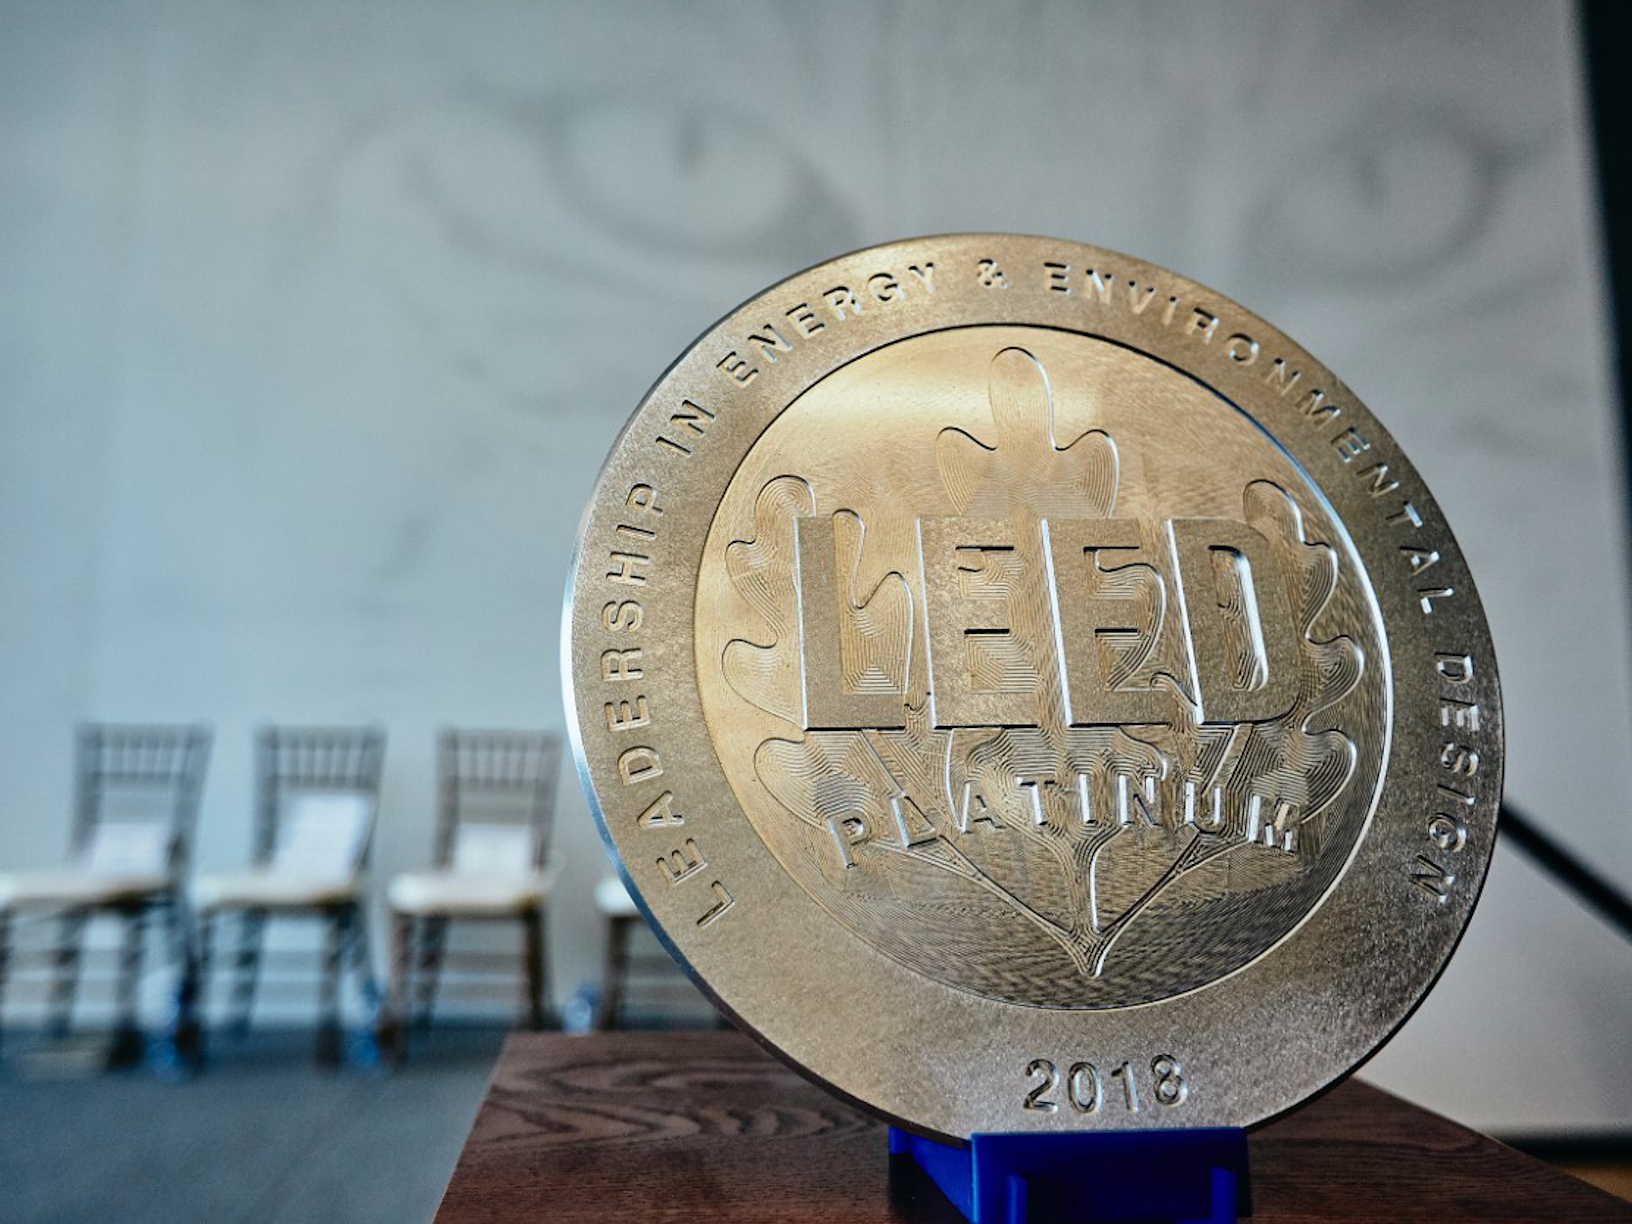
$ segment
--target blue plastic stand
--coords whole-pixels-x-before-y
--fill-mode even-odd
[[[967,1148],[942,1143],[892,1128],[889,1133],[890,1154],[912,1158],[972,1224],[1026,1224],[1032,1220],[1058,1224],[1100,1224],[1117,1221],[1171,1221],[1175,1224],[1231,1224],[1251,1211],[1246,1131],[1230,1128],[1171,1131],[1085,1132],[1061,1134],[976,1134]]]

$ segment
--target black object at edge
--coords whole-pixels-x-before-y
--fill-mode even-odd
[[[1632,303],[1632,170],[1627,161],[1628,108],[1632,103],[1624,63],[1632,29],[1625,4],[1614,0],[1579,0],[1580,37],[1593,133],[1610,334],[1623,455],[1622,477],[1632,519],[1632,408],[1627,397],[1632,384],[1632,330],[1627,310]],[[1627,937],[1632,939],[1632,901],[1523,817],[1504,805],[1502,812],[1503,826],[1516,845]]]
[[[1568,891],[1580,899],[1627,938],[1632,940],[1632,902],[1613,885],[1593,871],[1526,817],[1504,802],[1500,810],[1499,832],[1547,872]]]
[[[1632,90],[1628,90],[1624,60],[1632,25],[1625,5],[1617,0],[1580,0],[1580,39],[1594,142],[1594,167],[1599,193],[1601,235],[1604,249],[1605,279],[1616,385],[1614,391],[1619,407],[1623,452],[1623,475],[1632,494],[1632,420],[1628,414],[1627,391],[1632,385],[1632,338],[1629,334],[1627,307],[1632,304],[1632,170],[1627,163],[1628,106],[1632,106]]]

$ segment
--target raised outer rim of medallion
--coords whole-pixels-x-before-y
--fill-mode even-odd
[[[1382,445],[1378,449],[1421,501],[1426,520],[1435,530],[1435,543],[1446,552],[1462,598],[1445,619],[1470,635],[1465,643],[1482,651],[1483,679],[1476,691],[1488,709],[1481,749],[1490,749],[1487,792],[1470,814],[1471,852],[1454,905],[1445,914],[1452,925],[1432,938],[1434,954],[1424,968],[1421,958],[1411,959],[1403,976],[1388,962],[1369,962],[1388,987],[1388,997],[1381,1011],[1355,1018],[1356,1006],[1325,1016],[1319,1015],[1318,999],[1307,991],[1288,993],[1273,979],[1258,983],[1261,993],[1282,992],[1286,997],[1274,1001],[1299,1007],[1313,1023],[1295,1034],[1303,1041],[1305,1057],[1294,1062],[1292,1073],[1261,1063],[1246,1069],[1264,1071],[1264,1084],[1259,1091],[1233,1092],[1231,1084],[1220,1083],[1218,1095],[1205,1118],[1187,1118],[1183,1124],[1236,1124],[1261,1121],[1284,1111],[1344,1076],[1379,1047],[1418,1007],[1460,941],[1486,875],[1494,836],[1495,810],[1500,792],[1501,709],[1499,683],[1479,600],[1455,540],[1421,478],[1382,426],[1330,371],[1277,329],[1235,303],[1183,277],[1132,258],[1069,241],[1010,235],[957,235],[890,243],[815,266],[830,271],[893,257],[907,258],[931,248],[936,259],[977,243],[987,250],[997,250],[1005,256],[1069,254],[1093,260],[1112,260],[1122,270],[1148,276],[1160,284],[1227,310],[1235,321],[1250,325],[1258,337],[1271,341],[1341,400]],[[946,1108],[946,1100],[954,1096],[961,1100],[978,1096],[982,1089],[996,1088],[993,1068],[970,1060],[977,1052],[966,1053],[958,1062],[961,1073],[937,1099],[934,1082],[945,1080],[940,1063],[920,1064],[920,1069],[932,1074],[917,1096],[903,1092],[895,1081],[872,1086],[869,1097],[859,1097],[860,1081],[853,1075],[846,1081],[859,1086],[857,1092],[840,1086],[847,1068],[834,1064],[833,1051],[818,1040],[814,1047],[797,1024],[780,1037],[769,1031],[756,1033],[761,1041],[798,1069],[847,1098],[922,1133],[955,1136],[976,1129],[991,1129],[989,1115]],[[745,323],[747,310],[814,271],[809,269],[765,291],[715,325],[677,360],[624,428],[596,487],[600,492],[621,461],[624,441],[637,423],[651,423],[656,395],[683,365],[696,359],[702,346],[719,338],[726,323]],[[576,618],[570,615],[563,622],[563,679],[574,717],[569,718],[577,760],[594,810],[610,845],[616,845],[594,786],[595,769],[586,750],[577,716],[584,713],[575,687],[571,637]],[[585,547],[595,526],[593,514],[586,512],[579,548],[575,551],[568,591],[569,608],[573,607]],[[1220,1080],[1242,1069],[1234,1055],[1240,1043],[1204,1048],[1203,1053],[1218,1055]],[[1407,794],[1402,800],[1395,792],[1421,788],[1388,778],[1378,810],[1389,813],[1414,796]],[[632,891],[672,952],[681,952],[637,885]],[[1050,325],[1044,311],[1036,310],[1020,318],[1008,314],[976,320],[987,322],[1011,321]],[[1329,971],[1328,995],[1355,975],[1340,960]],[[1362,950],[1381,951],[1389,945],[1388,931],[1368,929]],[[721,996],[689,956],[678,955],[716,1000]],[[1406,596],[1391,589],[1383,609],[1385,626]],[[1391,893],[1382,899],[1396,908],[1403,908],[1406,889],[1395,879]],[[1397,674],[1401,657],[1408,652],[1432,658],[1431,646],[1423,643],[1421,651],[1402,650],[1393,661]],[[1343,996],[1344,1004],[1372,1002],[1362,990],[1358,996]],[[1367,571],[1373,570],[1365,543],[1356,541]],[[1033,1118],[1024,1120],[1032,1130],[1059,1130],[1059,1126],[1038,1125]],[[1431,695],[1416,694],[1417,704],[1430,706]],[[1146,1124],[1181,1125],[1151,1116]],[[1380,836],[1364,839],[1363,847],[1385,840]],[[1400,836],[1390,829],[1384,831],[1390,844]],[[1413,682],[1413,691],[1427,687],[1419,678]],[[627,867],[619,858],[620,869],[629,883]],[[1323,490],[1328,486],[1317,477],[1312,483]],[[1007,1095],[1011,1086],[1005,1077],[1002,1091]],[[1342,1040],[1327,1040],[1334,1031]],[[1398,860],[1377,866],[1398,866]],[[1164,1006],[1183,1001],[1166,1000]]]

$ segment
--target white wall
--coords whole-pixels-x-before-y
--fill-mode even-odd
[[[555,650],[561,582],[578,513],[609,442],[650,382],[712,318],[785,273],[856,246],[914,233],[985,228],[1058,234],[1127,250],[1208,282],[1285,327],[1350,383],[1408,448],[1457,528],[1491,610],[1511,717],[1510,793],[1600,866],[1632,886],[1626,540],[1574,29],[1565,4],[1118,6],[311,3],[130,3],[0,3],[0,864],[49,862],[66,839],[71,721],[79,717],[212,720],[219,730],[197,855],[206,868],[237,865],[249,850],[250,730],[259,720],[382,720],[390,729],[378,874],[423,863],[430,850],[434,727],[442,722],[561,727]],[[1503,849],[1469,937],[1435,996],[1373,1067],[1387,1085],[1480,1125],[1526,1129],[1632,1124],[1632,1101],[1609,1074],[1632,1045],[1632,953]],[[601,938],[588,901],[602,853],[570,773],[564,775],[557,851],[568,869],[556,912],[558,984],[593,974]]]

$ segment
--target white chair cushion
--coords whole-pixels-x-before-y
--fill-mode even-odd
[[[79,865],[89,874],[112,877],[164,875],[168,870],[172,833],[169,822],[154,820],[104,820],[96,823],[92,828],[89,842],[79,856]]]
[[[595,903],[602,913],[610,917],[628,917],[638,915],[639,911],[632,897],[620,878],[615,876],[607,876],[600,880],[595,889]]]
[[[510,874],[482,874],[448,871],[400,874],[391,880],[387,892],[388,903],[394,911],[409,914],[503,914],[538,907],[547,899],[551,878],[548,873],[521,876]]]
[[[0,909],[34,906],[98,905],[141,899],[165,891],[171,884],[165,872],[116,874],[64,868],[20,872],[0,873]]]
[[[374,809],[374,796],[361,791],[305,791],[291,795],[284,807],[279,824],[279,833],[269,868],[276,873],[308,878],[345,879],[355,875],[366,847]]]
[[[312,908],[355,900],[360,895],[361,883],[357,876],[305,875],[291,871],[264,868],[245,871],[203,874],[194,881],[191,892],[194,905],[201,910],[263,908]]]

